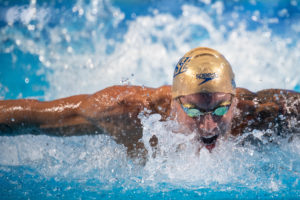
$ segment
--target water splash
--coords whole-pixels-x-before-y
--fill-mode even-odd
[[[96,190],[100,192],[118,189],[127,192],[139,189],[144,192],[150,189],[152,194],[163,192],[171,192],[178,189],[189,191],[198,191],[211,189],[219,191],[234,192],[264,191],[269,194],[278,194],[282,196],[288,190],[291,197],[296,194],[300,186],[298,181],[300,173],[299,153],[300,139],[296,137],[292,140],[278,138],[276,143],[272,143],[261,145],[255,145],[245,142],[241,145],[242,141],[250,135],[263,143],[262,137],[263,133],[258,131],[246,134],[242,138],[227,140],[219,140],[215,149],[210,153],[204,148],[198,153],[199,144],[193,141],[194,135],[174,134],[169,129],[175,125],[172,121],[160,122],[160,115],[151,115],[148,117],[142,116],[142,121],[144,128],[143,140],[148,151],[148,160],[145,166],[138,165],[132,160],[126,156],[126,150],[124,146],[115,143],[110,137],[105,135],[63,138],[44,136],[31,136],[1,137],[0,154],[0,163],[2,176],[6,176],[10,173],[21,176],[29,176],[33,174],[38,174],[38,181],[54,179],[57,184],[67,181],[85,184],[86,189],[81,192],[86,192]],[[149,139],[155,134],[158,139],[158,145],[154,150],[149,143]],[[20,166],[25,167],[28,170],[13,172]],[[27,177],[24,182],[33,180]]]
[[[299,89],[299,24],[297,17],[290,19],[284,29],[276,30],[276,26],[282,25],[282,21],[292,15],[289,9],[280,8],[271,15],[255,7],[260,2],[250,1],[250,9],[236,2],[229,11],[226,2],[205,0],[198,3],[177,3],[173,6],[147,10],[147,14],[129,13],[105,0],[78,1],[65,5],[58,3],[39,4],[33,1],[28,5],[17,5],[1,8],[0,18],[2,23],[0,33],[0,53],[11,56],[12,69],[17,68],[19,63],[24,63],[28,57],[33,58],[30,64],[23,69],[25,75],[21,81],[31,87],[35,78],[25,74],[33,70],[36,76],[45,75],[48,86],[42,89],[46,94],[41,98],[50,99],[82,93],[91,93],[114,84],[136,84],[156,87],[171,83],[174,66],[182,55],[192,48],[199,46],[209,46],[222,52],[229,59],[235,73],[238,86],[256,90],[274,87],[290,89]],[[62,138],[26,135],[13,137],[0,137],[0,180],[13,189],[7,190],[6,195],[20,190],[19,183],[23,183],[24,187],[34,182],[40,191],[37,195],[49,194],[53,196],[69,191],[82,195],[92,191],[98,195],[105,193],[112,199],[113,193],[120,194],[147,193],[150,197],[156,194],[181,190],[184,194],[192,197],[207,196],[222,191],[233,194],[227,198],[249,197],[248,192],[253,191],[252,195],[263,194],[268,197],[299,197],[300,142],[297,137],[289,143],[286,139],[279,140],[277,144],[258,147],[250,144],[241,146],[237,140],[221,141],[211,154],[203,148],[197,156],[197,144],[190,142],[193,136],[175,135],[167,128],[177,125],[171,122],[159,122],[160,116],[155,115],[143,118],[144,130],[143,140],[149,153],[148,161],[145,166],[138,166],[126,156],[126,149],[107,136],[91,136]],[[16,92],[15,97],[24,95],[11,89],[11,85],[1,76],[0,95],[3,99],[7,94]],[[154,133],[160,141],[156,151],[147,143]],[[263,133],[254,131],[248,134],[260,140]],[[45,180],[49,180],[49,187],[41,188]],[[290,1],[291,6],[297,7],[297,1]],[[26,188],[19,195],[26,196]],[[7,68],[1,68],[2,73],[10,66],[6,64]],[[14,75],[9,75],[7,79],[14,79]],[[58,191],[56,184],[60,187],[63,191]]]
[[[166,182],[178,187],[186,187],[187,189],[198,188],[219,188],[234,189],[233,185],[249,189],[259,189],[271,192],[289,188],[293,190],[297,190],[297,181],[299,174],[299,167],[296,160],[299,158],[300,154],[296,152],[299,144],[299,138],[288,143],[288,139],[277,138],[277,144],[273,141],[274,144],[267,143],[262,137],[265,132],[257,131],[243,135],[244,137],[227,140],[220,140],[215,149],[211,153],[203,147],[198,154],[199,143],[193,142],[194,135],[175,134],[170,131],[170,127],[174,127],[174,122],[160,122],[158,115],[143,119],[144,129],[143,140],[148,148],[149,156],[149,160],[145,167],[145,181],[157,183]],[[159,141],[158,147],[154,149],[150,146],[148,141],[155,134]],[[248,135],[251,135],[252,141],[259,141],[260,146],[245,142]],[[289,183],[286,182],[287,176],[293,177],[295,187],[290,188]],[[155,189],[160,190],[159,186]]]

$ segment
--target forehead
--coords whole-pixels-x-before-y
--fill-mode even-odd
[[[221,103],[226,101],[230,101],[232,95],[227,93],[196,93],[198,94],[193,94],[180,97],[180,99],[182,102],[183,103],[188,103],[196,105],[196,106],[206,108],[213,107]]]

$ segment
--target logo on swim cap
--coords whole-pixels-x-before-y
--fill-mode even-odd
[[[182,96],[199,93],[227,93],[235,95],[236,92],[234,78],[234,74],[231,67],[229,62],[225,58],[224,56],[215,50],[208,48],[202,47],[198,47],[186,53],[179,61],[176,66],[173,77],[172,92],[172,99]]]
[[[216,78],[218,78],[218,75],[215,73],[204,73],[200,74],[196,74],[196,78],[199,79],[205,79],[198,85],[201,85],[207,82]]]
[[[175,69],[173,77],[174,78],[178,75],[187,71],[187,67],[186,64],[190,61],[190,57],[182,57],[177,64],[175,68]]]

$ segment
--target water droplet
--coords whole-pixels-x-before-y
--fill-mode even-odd
[[[69,46],[67,49],[68,53],[72,53],[73,52],[73,48]]]
[[[16,43],[18,46],[21,44],[21,41],[18,39],[17,38]]]
[[[72,9],[72,12],[76,12],[78,9],[77,5],[76,7],[75,5]]]
[[[79,8],[78,12],[81,17],[84,13],[84,10],[81,8]]]
[[[136,13],[132,13],[131,16],[134,20],[136,17]]]
[[[122,77],[121,81],[119,82],[123,85],[129,85],[130,84],[129,79],[130,78]]]
[[[35,29],[35,25],[30,25],[30,23],[27,27],[28,30],[30,31],[34,31]]]
[[[297,1],[295,0],[293,0],[290,2],[292,6],[297,6]]]
[[[44,56],[39,56],[39,58],[40,62],[44,62],[45,60]]]
[[[250,18],[254,21],[257,21],[258,19],[258,17],[257,16],[253,16]]]
[[[280,10],[278,13],[279,16],[282,17],[288,17],[289,15],[288,10],[284,8],[285,9]]]

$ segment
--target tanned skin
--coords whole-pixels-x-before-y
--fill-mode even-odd
[[[112,136],[117,142],[126,146],[130,155],[135,156],[145,145],[138,140],[142,137],[142,125],[138,117],[139,113],[148,110],[144,113],[151,114],[157,113],[162,116],[162,120],[172,119],[174,114],[171,112],[174,101],[171,97],[171,86],[164,86],[157,88],[149,88],[137,86],[112,86],[91,95],[79,95],[46,102],[31,99],[9,100],[0,101],[0,131],[1,135],[12,135],[29,133],[32,134],[45,134],[53,136],[58,136],[91,135],[104,133]],[[237,103],[232,122],[231,134],[235,136],[254,129],[262,130],[273,129],[279,133],[284,132],[292,132],[299,131],[299,123],[290,127],[289,121],[293,118],[299,122],[300,118],[300,93],[284,90],[274,89],[264,90],[254,93],[238,87],[236,97]],[[157,138],[153,137],[149,142],[153,147],[158,143]]]

